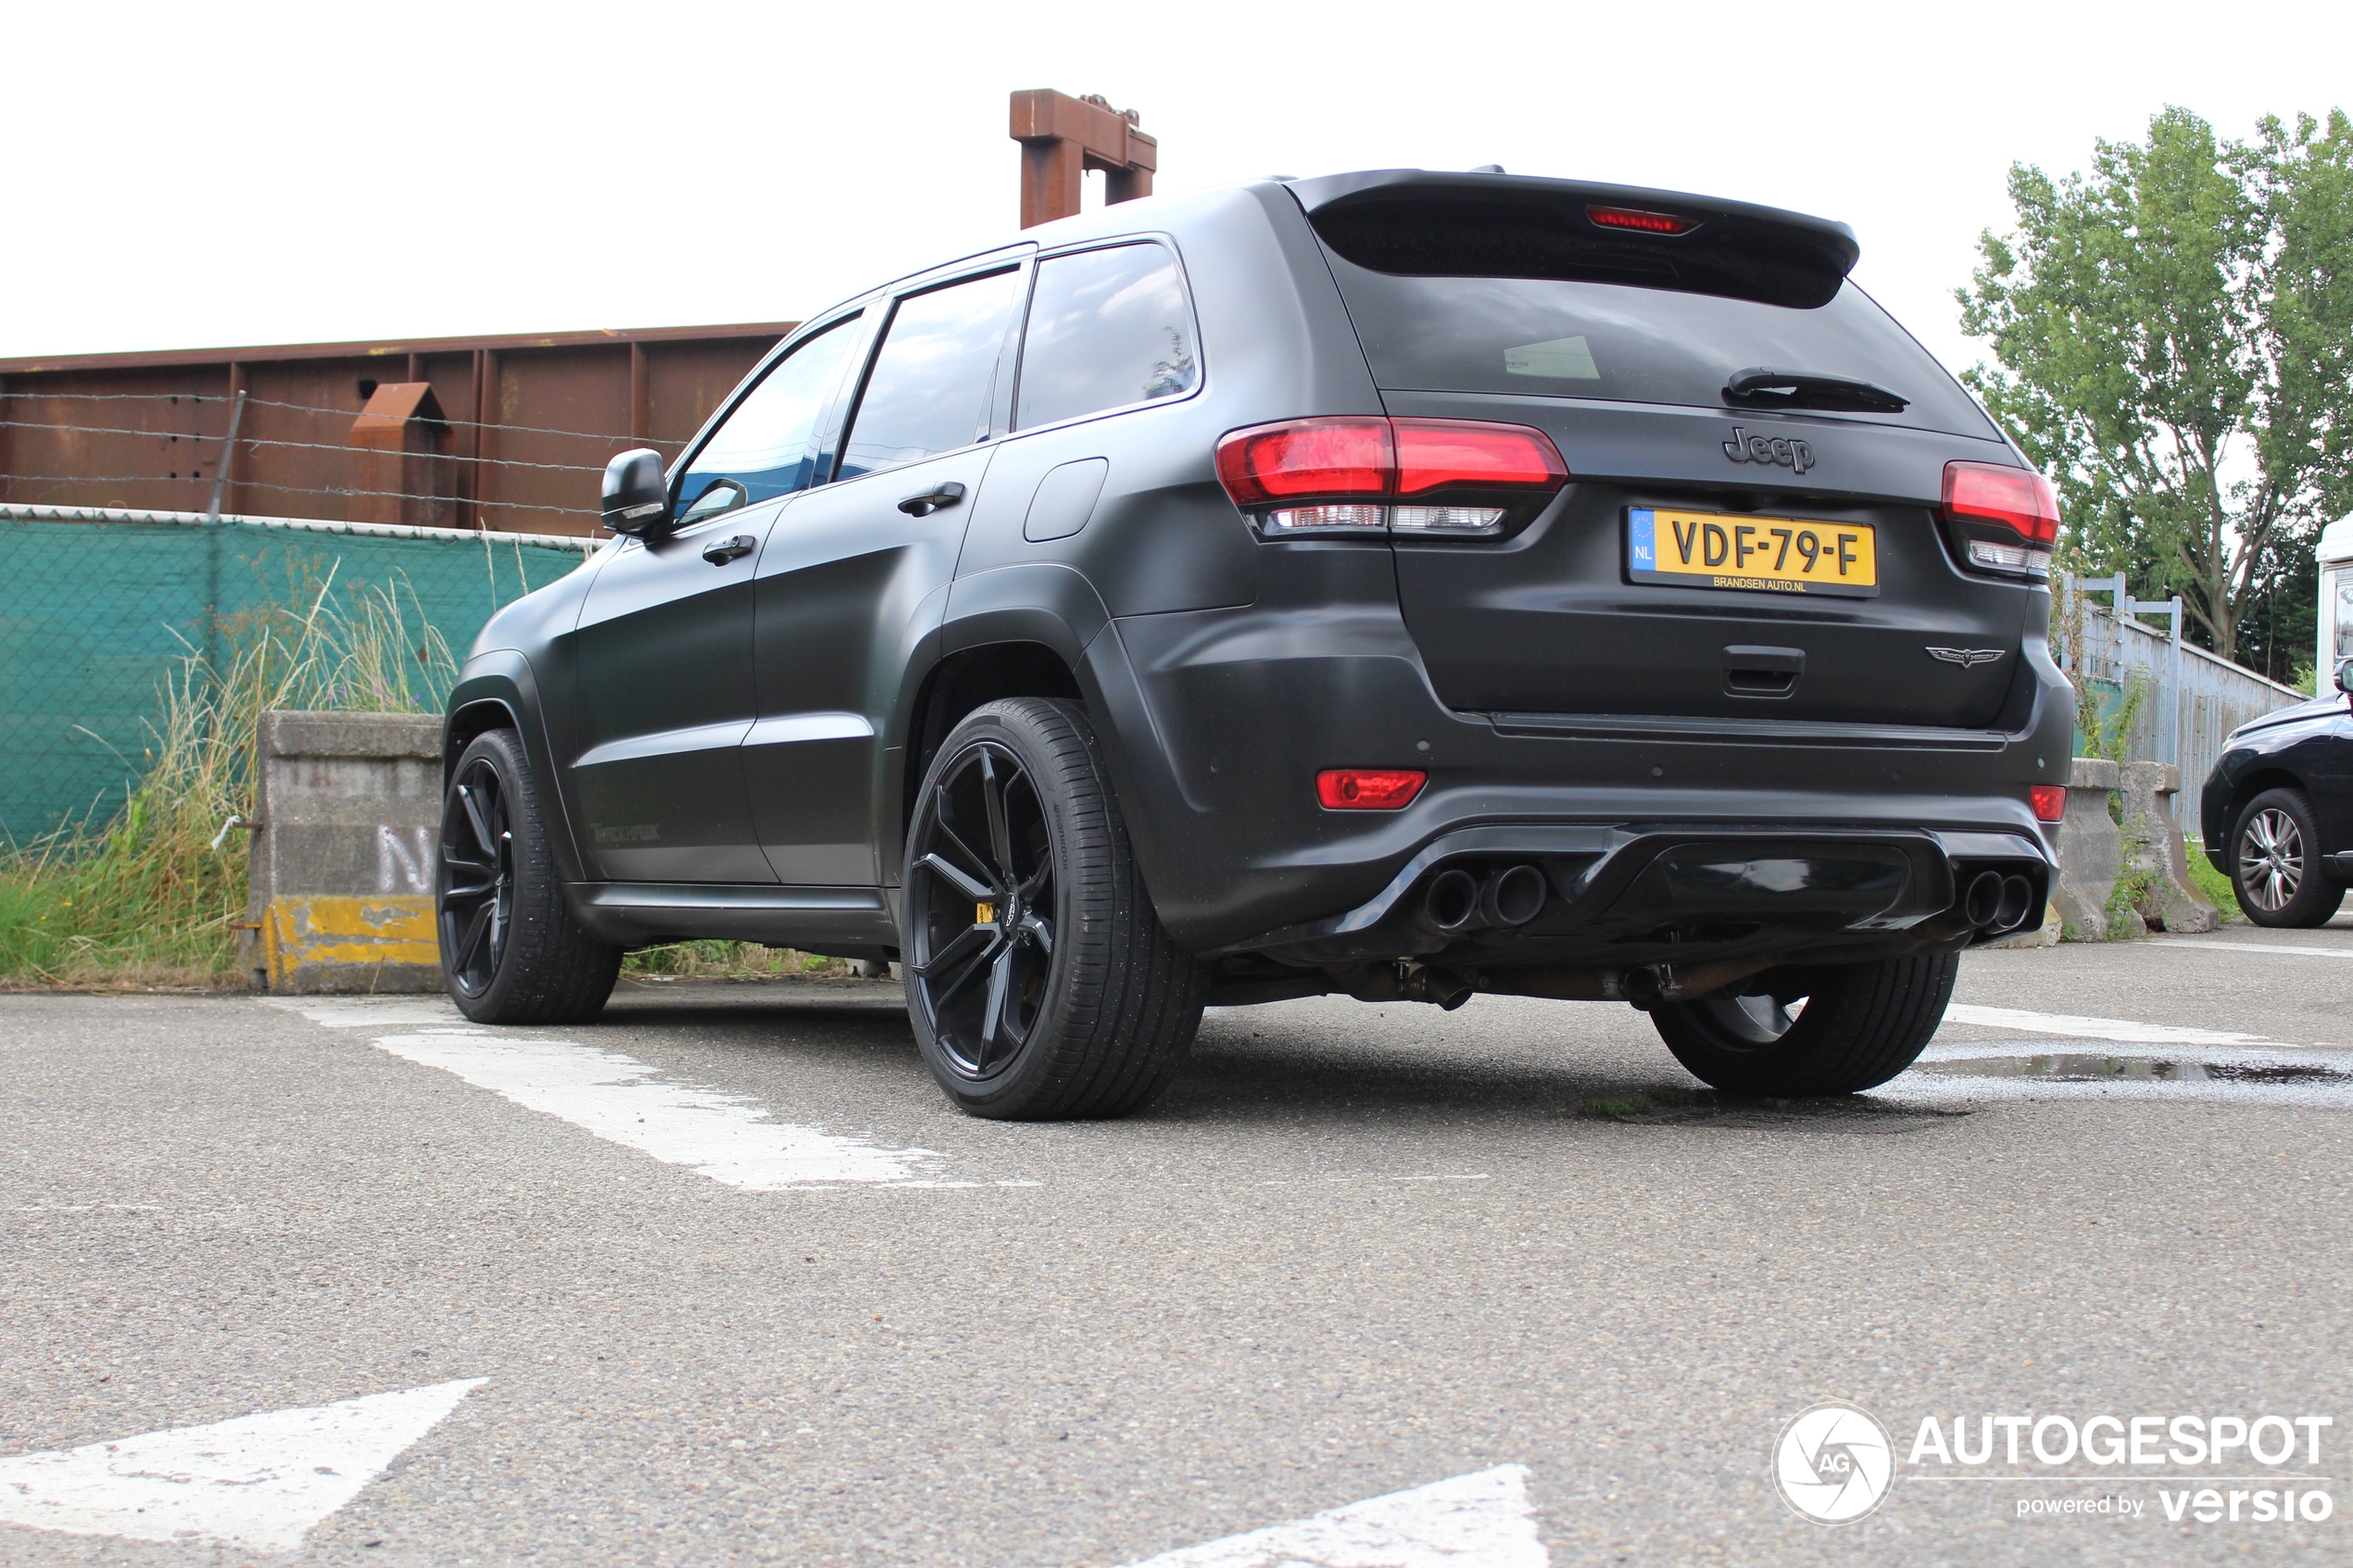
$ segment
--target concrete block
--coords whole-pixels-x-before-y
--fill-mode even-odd
[[[257,736],[257,790],[243,966],[271,990],[295,993],[440,991],[443,985],[434,919],[433,876],[441,800],[441,719],[434,715],[275,712],[262,716]]]
[[[2071,940],[2102,941],[2108,937],[2108,904],[2122,864],[2122,840],[2117,824],[2109,814],[2108,799],[2119,784],[2119,764],[2104,759],[2078,757],[2072,759],[2067,804],[2058,836],[2060,882],[2056,899],[2066,933]],[[2140,924],[2137,913],[2130,923]]]
[[[2189,934],[2214,931],[2221,923],[2220,912],[2197,889],[2190,878],[2183,834],[2176,820],[2172,802],[2181,784],[2179,768],[2171,763],[2134,762],[2121,766],[2124,869],[2154,879],[2137,909],[2148,924],[2170,933]]]

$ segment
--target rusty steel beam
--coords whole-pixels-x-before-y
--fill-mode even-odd
[[[1022,144],[1021,227],[1025,229],[1079,213],[1084,173],[1091,169],[1106,174],[1105,201],[1114,203],[1150,195],[1157,165],[1157,139],[1140,131],[1139,111],[1115,109],[1099,94],[1078,99],[1051,89],[1015,91],[1011,96],[1010,134]]]

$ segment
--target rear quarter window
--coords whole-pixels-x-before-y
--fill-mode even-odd
[[[1909,400],[1902,414],[1837,415],[1991,440],[1996,434],[1989,420],[1943,367],[1851,281],[1841,282],[1826,303],[1806,307],[1662,286],[1580,279],[1404,274],[1358,265],[1326,244],[1326,251],[1378,385],[1387,389],[1512,394],[1712,408],[1739,412],[1724,396],[1725,383],[1740,370],[1758,368],[1869,383]]]
[[[1038,264],[1021,358],[1015,427],[1026,428],[1186,394],[1197,384],[1200,376],[1193,322],[1174,255],[1161,245],[1146,242],[1047,257]]]

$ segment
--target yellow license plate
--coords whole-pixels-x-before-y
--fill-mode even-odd
[[[1627,513],[1629,572],[1634,582],[1685,586],[1851,596],[1877,596],[1875,528],[1863,524],[1632,507]]]

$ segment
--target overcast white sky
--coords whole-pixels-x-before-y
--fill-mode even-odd
[[[4,26],[10,224],[0,248],[0,356],[788,320],[901,271],[989,244],[1014,227],[1018,148],[1006,137],[1008,92],[1040,85],[1135,107],[1162,143],[1161,189],[1388,166],[1504,168],[1732,195],[1848,220],[1863,242],[1857,278],[1950,365],[1975,359],[1951,304],[1983,226],[2007,224],[2004,176],[2012,159],[2081,169],[2096,136],[2132,137],[2169,101],[2244,135],[2261,113],[2322,112],[2353,97],[2353,5],[1834,5],[1337,4],[938,5],[564,4],[44,5],[19,0]]]

